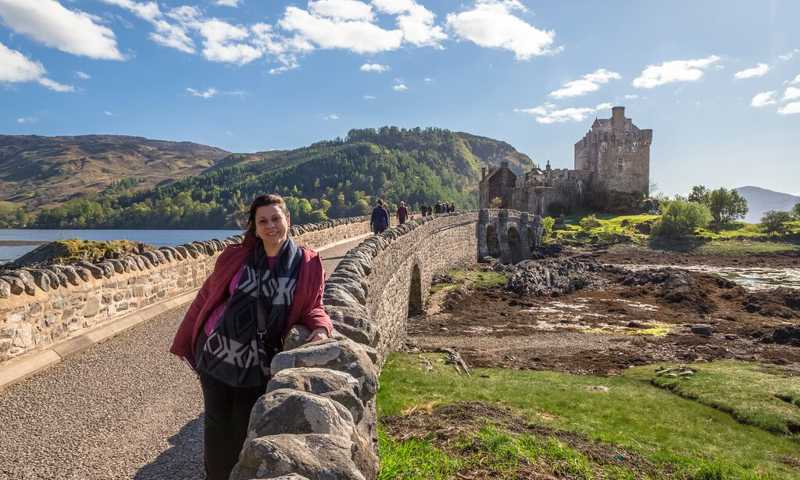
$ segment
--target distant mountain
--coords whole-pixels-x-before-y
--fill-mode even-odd
[[[124,180],[128,187],[136,189],[146,189],[187,176],[199,174],[230,154],[224,150],[194,143],[153,140],[139,137],[109,135],[61,136],[57,137],[0,135],[0,200],[24,204],[27,208],[56,205],[69,199],[103,191]]]
[[[762,188],[753,186],[746,186],[734,189],[747,200],[748,206],[748,213],[744,220],[749,223],[759,223],[764,213],[771,210],[785,211],[789,211],[798,203],[800,203],[800,196],[777,192]]]
[[[505,161],[519,174],[533,167],[532,160],[505,142],[469,134],[434,128],[401,129],[396,127],[383,127],[378,129],[354,129],[346,137],[320,142],[293,150],[227,155],[199,173],[168,183],[136,189],[124,185],[87,197],[70,201],[57,208],[29,212],[30,218],[15,212],[6,216],[10,225],[23,223],[19,218],[27,218],[26,225],[42,227],[210,227],[235,226],[253,196],[269,192],[277,192],[285,197],[294,222],[300,223],[368,213],[377,198],[383,198],[394,205],[403,200],[415,207],[440,201],[455,202],[458,207],[476,207],[481,167],[498,166]]]

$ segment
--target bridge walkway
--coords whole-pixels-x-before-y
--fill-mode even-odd
[[[167,352],[175,331],[189,304],[162,314],[119,335],[65,360],[42,372],[0,392],[0,480],[37,480],[41,479],[88,480],[130,479],[143,480],[195,480],[203,478],[201,459],[202,445],[202,395],[194,373]],[[327,273],[332,272],[343,255],[364,238],[358,238],[320,252]]]

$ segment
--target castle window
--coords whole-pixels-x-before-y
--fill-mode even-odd
[[[624,166],[623,157],[619,156],[621,157],[618,157],[617,162],[618,170],[621,171],[623,170]]]

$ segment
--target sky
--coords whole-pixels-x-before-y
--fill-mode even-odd
[[[296,148],[324,139],[346,136],[348,129],[385,126],[449,128],[506,141],[542,166],[549,160],[554,168],[573,168],[573,145],[588,131],[594,118],[610,118],[612,105],[624,106],[637,127],[653,129],[650,178],[659,192],[669,195],[688,192],[692,185],[737,187],[749,184],[800,196],[800,3],[795,0],[740,1],[736,0],[605,1],[455,0],[0,0],[0,134],[72,135],[119,134],[206,144],[237,152]]]

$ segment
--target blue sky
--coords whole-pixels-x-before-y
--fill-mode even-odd
[[[72,135],[106,133],[192,141],[241,152],[302,146],[323,139],[346,135],[349,128],[436,126],[505,140],[543,165],[548,160],[557,168],[573,167],[573,144],[585,134],[595,117],[609,118],[611,105],[622,105],[638,127],[654,129],[650,178],[664,194],[684,193],[694,184],[731,187],[753,185],[800,195],[800,1],[545,1],[519,0],[323,0],[313,1],[241,0],[0,0],[0,134]]]

